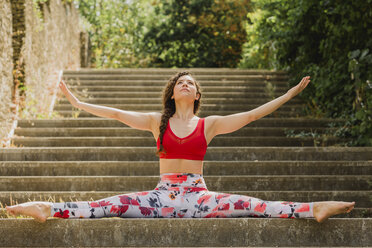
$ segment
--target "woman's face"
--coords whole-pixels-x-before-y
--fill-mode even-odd
[[[187,75],[184,75],[178,79],[174,87],[173,92],[172,99],[178,100],[179,99],[189,99],[193,101],[199,99],[199,94],[197,94],[197,89],[196,84],[194,80],[191,76]]]

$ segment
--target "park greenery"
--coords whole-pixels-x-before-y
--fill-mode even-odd
[[[144,52],[154,55],[150,66],[158,67],[236,67],[240,60],[242,51],[242,46],[246,41],[247,35],[244,26],[247,20],[247,14],[250,8],[249,1],[245,0],[224,1],[214,0],[193,1],[187,0],[179,0],[175,1],[160,1],[154,8],[154,16],[156,21],[151,22],[144,37],[145,43]]]
[[[155,0],[147,1],[143,0],[127,2],[119,0],[104,1],[96,0],[86,0],[78,2],[78,7],[84,19],[84,24],[89,31],[93,49],[92,66],[99,68],[148,67],[236,67],[241,59],[242,47],[247,38],[245,27],[247,20],[247,14],[250,10],[249,0],[219,1],[215,0],[183,0],[173,1]]]
[[[372,17],[371,0],[338,1],[320,0],[254,0],[255,10],[248,14],[251,23],[247,28],[248,41],[244,45],[240,67],[247,68],[254,68],[277,69],[287,71],[290,77],[289,84],[294,87],[304,75],[311,75],[312,81],[301,95],[307,104],[307,113],[312,116],[319,117],[341,118],[346,119],[346,123],[339,127],[335,134],[341,137],[353,137],[352,141],[348,145],[372,145],[372,41]]]
[[[299,82],[303,76],[311,75],[311,84],[299,95],[307,104],[305,112],[313,118],[342,118],[346,120],[341,126],[333,125],[338,128],[334,135],[353,139],[347,146],[372,146],[372,8],[372,0],[335,1],[325,0],[188,0],[109,0],[63,0],[69,2],[73,2],[80,11],[83,25],[89,33],[92,46],[92,67],[100,68],[141,67],[173,67],[178,68],[205,67],[254,68],[288,71],[290,88]]]

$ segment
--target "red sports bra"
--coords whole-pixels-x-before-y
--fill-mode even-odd
[[[161,153],[159,157],[167,159],[182,159],[199,160],[203,160],[207,149],[207,144],[204,133],[204,118],[199,118],[197,126],[193,132],[189,135],[183,138],[178,138],[173,132],[170,127],[169,121],[168,119],[167,127],[164,133],[163,140],[163,147],[167,154]],[[158,137],[157,142],[157,149],[161,148],[160,147],[160,137]]]

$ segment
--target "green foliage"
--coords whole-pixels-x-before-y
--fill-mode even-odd
[[[372,79],[372,55],[369,51],[369,49],[365,49],[361,51],[359,49],[354,51],[353,51],[348,54],[349,60],[349,65],[348,70],[350,73],[354,88],[355,93],[355,97],[352,104],[353,108],[352,117],[350,121],[351,125],[349,126],[352,136],[357,137],[357,142],[353,142],[352,144],[359,145],[372,145],[372,83],[370,79]]]
[[[203,1],[195,0],[174,0],[130,1],[112,0],[108,1],[100,0],[82,0],[75,2],[85,20],[92,44],[92,67],[101,68],[136,67],[236,67],[241,58],[242,46],[246,40],[246,32],[244,27],[247,13],[250,7],[249,0],[207,0]]]
[[[147,9],[151,5],[145,1],[134,1],[128,4],[126,1],[116,0],[105,1],[103,0],[82,0],[76,2],[81,14],[89,25],[89,34],[92,46],[92,67],[99,68],[139,67],[147,64],[146,58],[140,56],[140,45],[143,39],[143,34],[145,30],[144,23],[144,18],[149,18]]]
[[[231,67],[277,69],[289,71],[291,87],[296,85],[303,76],[310,75],[312,80],[305,90],[299,95],[308,104],[305,113],[314,117],[343,118],[347,120],[334,134],[341,137],[354,139],[346,145],[372,145],[372,110],[371,81],[372,21],[371,0],[340,1],[316,0],[225,0],[150,0],[129,1],[113,0],[108,1],[98,0],[83,0],[75,2],[89,27],[93,53],[93,67],[100,68],[139,67]],[[268,92],[273,91],[268,84]],[[332,127],[338,127],[335,122]],[[45,0],[33,0],[41,2]]]
[[[228,0],[206,0],[202,1],[194,0],[190,1],[186,0],[159,0],[154,10],[155,18],[156,21],[151,22],[148,30],[145,35],[144,52],[152,56],[152,60],[150,66],[155,67],[235,67],[240,60],[242,46],[246,39],[246,33],[243,27],[249,7],[249,0],[240,0],[236,1]]]
[[[249,14],[251,25],[247,26],[248,40],[244,47],[244,55],[239,67],[246,68],[262,68],[287,70],[291,78],[290,85],[295,86],[303,76],[310,75],[312,80],[305,90],[299,96],[307,102],[308,108],[307,114],[317,117],[345,118],[347,122],[335,133],[343,137],[351,137],[355,139],[347,145],[372,145],[372,125],[371,119],[372,115],[371,64],[372,30],[372,13],[371,8],[372,0],[337,1],[321,0],[255,0],[253,4],[255,11]]]

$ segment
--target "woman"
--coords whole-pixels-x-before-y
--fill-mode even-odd
[[[354,208],[355,202],[326,201],[305,203],[277,201],[267,201],[243,195],[230,194],[208,191],[202,175],[203,161],[207,146],[216,135],[233,132],[256,120],[271,113],[302,91],[310,81],[310,76],[304,77],[298,85],[290,89],[286,94],[250,111],[224,116],[216,115],[200,118],[195,115],[199,110],[201,96],[200,85],[188,72],[180,72],[170,79],[163,92],[163,114],[157,112],[145,113],[128,111],[80,102],[67,88],[64,82],[60,81],[60,88],[72,105],[87,111],[95,115],[118,120],[135,129],[151,131],[157,143],[157,154],[160,159],[160,176],[158,184],[154,190],[118,195],[96,201],[69,202],[61,203],[39,202],[32,202],[6,207],[9,214],[30,216],[41,222],[45,222],[48,217],[73,218],[130,217],[200,218],[217,217],[249,217],[309,218],[314,217],[318,222],[322,222],[334,214],[348,213]]]

